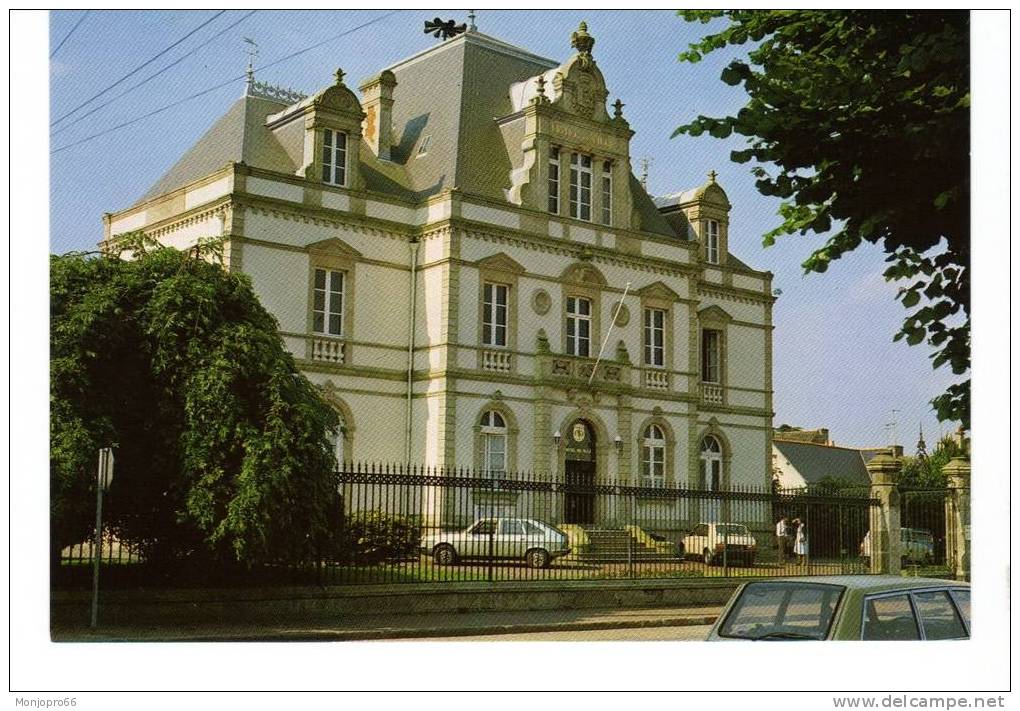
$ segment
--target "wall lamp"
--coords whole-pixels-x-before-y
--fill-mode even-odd
[[[615,436],[614,443],[615,447],[618,452],[622,451],[623,443],[622,438],[618,435]]]
[[[561,432],[557,429],[554,434],[553,436],[554,442],[558,446],[562,438]]]

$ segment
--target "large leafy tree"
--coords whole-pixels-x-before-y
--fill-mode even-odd
[[[116,472],[103,516],[122,540],[139,544],[148,560],[196,560],[226,564],[250,564],[268,560],[309,560],[328,536],[336,486],[335,461],[328,434],[338,425],[337,416],[299,372],[279,336],[275,319],[260,305],[247,278],[206,260],[208,249],[185,253],[129,238],[132,259],[74,254],[51,257],[51,542],[54,550],[85,539],[94,520],[96,448],[115,443]]]
[[[830,235],[802,264],[807,272],[825,272],[831,262],[867,241],[881,246],[887,255],[886,279],[902,284],[897,297],[909,311],[896,337],[914,345],[926,340],[932,348],[933,368],[948,365],[956,375],[967,375],[970,363],[969,60],[969,26],[967,12],[791,10],[785,11],[681,11],[686,22],[726,22],[717,32],[709,33],[680,55],[681,61],[696,62],[708,53],[733,45],[752,45],[745,57],[732,60],[720,76],[729,85],[742,85],[749,100],[734,116],[699,116],[676,132],[725,138],[734,133],[747,137],[749,147],[732,152],[734,162],[756,162],[752,169],[760,193],[781,198],[781,224],[763,236],[766,247],[781,235],[817,233]],[[932,401],[940,419],[958,420],[969,429],[969,379],[963,379]]]

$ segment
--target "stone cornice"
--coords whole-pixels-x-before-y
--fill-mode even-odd
[[[333,210],[249,193],[233,193],[231,197],[235,205],[244,209],[303,223],[338,228],[405,241],[417,234],[415,228],[397,222],[359,215],[346,211]]]
[[[775,297],[757,291],[722,285],[702,281],[697,284],[697,295],[702,296],[709,296],[739,303],[770,305],[775,301]]]

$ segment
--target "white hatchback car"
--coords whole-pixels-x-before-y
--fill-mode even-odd
[[[684,536],[678,548],[678,555],[683,558],[692,557],[701,558],[706,565],[726,563],[735,565],[741,563],[748,566],[754,565],[757,552],[757,542],[745,525],[729,523],[699,523],[690,533]]]
[[[439,565],[451,565],[462,559],[511,559],[524,560],[531,568],[543,568],[548,566],[554,558],[568,554],[570,550],[568,536],[552,525],[534,519],[512,518],[483,518],[462,531],[426,533],[422,538],[421,549]]]

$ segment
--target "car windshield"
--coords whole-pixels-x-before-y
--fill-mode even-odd
[[[720,524],[716,526],[717,535],[747,535],[748,533],[746,526],[738,524]]]
[[[775,639],[795,639],[822,640],[826,638],[835,615],[839,600],[845,588],[841,586],[806,582],[763,582],[747,584],[728,614],[718,633],[723,637],[754,640]]]

